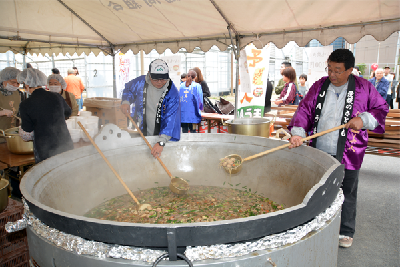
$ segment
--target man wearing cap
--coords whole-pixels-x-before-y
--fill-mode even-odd
[[[126,116],[130,115],[130,105],[134,103],[134,109],[131,115],[138,124],[141,130],[145,136],[158,136],[157,142],[153,147],[151,154],[155,157],[160,157],[164,146],[169,140],[174,141],[179,141],[181,128],[180,109],[180,96],[178,90],[169,77],[169,70],[166,62],[160,59],[156,59],[149,64],[149,73],[138,77],[126,84],[122,96],[121,110]]]

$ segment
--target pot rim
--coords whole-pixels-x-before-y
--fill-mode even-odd
[[[0,191],[8,187],[9,185],[9,181],[3,178],[1,178],[0,181]],[[4,186],[1,186],[1,184],[4,180],[5,184]]]
[[[228,120],[225,123],[233,125],[255,125],[266,124],[271,123],[271,120],[264,118],[236,118],[238,119]]]
[[[7,131],[13,131],[15,128],[15,130],[19,130],[19,127],[14,127],[4,130],[3,131],[5,135],[14,136],[19,136],[19,133],[10,133]]]

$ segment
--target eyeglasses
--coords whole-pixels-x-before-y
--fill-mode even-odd
[[[163,82],[167,80],[165,79],[154,79],[152,78],[150,79],[156,82]]]
[[[340,75],[346,71],[347,70],[340,72],[333,71],[327,68],[329,67],[326,67],[325,69],[325,70],[328,74],[333,72],[333,74],[337,76]]]

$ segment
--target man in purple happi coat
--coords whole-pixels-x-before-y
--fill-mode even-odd
[[[310,145],[337,158],[339,162],[345,165],[345,172],[342,187],[345,198],[342,208],[339,241],[340,247],[348,247],[352,245],[355,227],[357,192],[359,172],[368,142],[368,130],[378,133],[385,133],[385,119],[389,109],[386,102],[369,81],[351,74],[355,63],[355,59],[351,51],[344,49],[338,49],[331,53],[327,61],[327,69],[328,77],[324,77],[314,83],[305,98],[301,101],[295,114],[288,127],[292,134],[290,149],[299,146],[303,143],[302,138],[306,137],[306,133],[313,134],[327,130],[346,123],[346,128],[326,134],[313,140]]]

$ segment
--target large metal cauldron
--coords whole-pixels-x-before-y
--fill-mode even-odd
[[[171,142],[165,147],[162,158],[172,174],[189,180],[191,185],[205,185],[231,187],[227,183],[240,184],[260,193],[279,203],[283,203],[288,208],[278,212],[251,217],[225,221],[168,225],[136,224],[105,221],[83,217],[86,212],[106,200],[127,193],[93,147],[89,146],[66,152],[46,160],[35,166],[26,173],[21,182],[21,191],[26,199],[31,211],[46,224],[61,231],[88,239],[109,243],[166,249],[170,245],[174,243],[179,247],[217,244],[244,241],[284,231],[309,221],[329,206],[338,193],[344,169],[334,158],[318,150],[304,146],[291,150],[286,149],[246,163],[241,172],[231,176],[218,166],[219,159],[229,154],[236,153],[244,157],[281,145],[282,142],[266,138],[237,135],[207,134],[184,134],[180,142]],[[131,138],[128,133],[122,132],[114,125],[106,125],[95,140],[106,156],[132,191],[159,186],[168,186],[170,179],[158,162],[151,156],[145,143],[141,138]],[[172,229],[174,233],[173,242],[167,236],[167,231]],[[150,136],[149,142],[154,144],[155,138]]]

